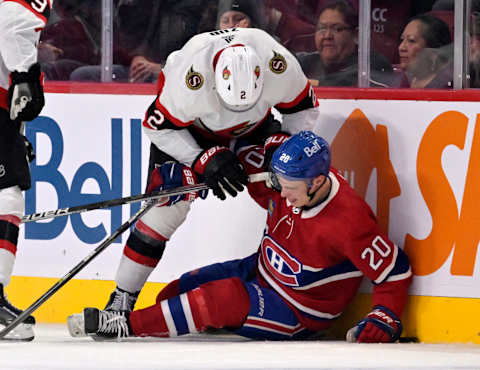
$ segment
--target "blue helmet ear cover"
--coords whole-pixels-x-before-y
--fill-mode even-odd
[[[305,180],[310,180],[320,175],[329,176],[331,158],[329,145],[323,138],[310,131],[302,131],[287,140],[274,152],[271,163],[272,171],[283,178],[294,181]]]

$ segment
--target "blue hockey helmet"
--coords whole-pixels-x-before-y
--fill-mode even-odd
[[[271,163],[271,167],[274,173],[288,180],[298,181],[299,180],[311,180],[320,175],[328,176],[330,168],[331,157],[328,143],[321,137],[310,131],[302,131],[287,140],[274,152]]]

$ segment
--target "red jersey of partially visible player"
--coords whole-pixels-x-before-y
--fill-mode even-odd
[[[373,212],[366,202],[360,198],[336,170],[332,169],[329,175],[331,190],[326,200],[308,210],[294,207],[277,191],[267,188],[264,183],[250,183],[248,188],[251,195],[268,213],[266,228],[259,249],[258,271],[259,279],[272,288],[294,309],[302,323],[311,330],[322,330],[329,326],[342,312],[355,295],[364,275],[374,283],[373,296],[373,304],[387,307],[400,317],[406,302],[408,288],[412,274],[406,255],[380,230]],[[262,149],[258,147],[256,151],[249,150],[239,155],[246,168],[248,173],[257,173],[263,164]]]

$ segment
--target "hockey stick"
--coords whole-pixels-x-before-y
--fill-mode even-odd
[[[1,331],[0,332],[0,339],[1,339],[16,327],[23,322],[26,318],[70,280],[88,264],[98,255],[104,250],[119,236],[133,225],[136,221],[156,204],[155,200],[144,204],[137,213],[119,227],[111,236],[104,241],[89,254],[79,263],[75,266],[56,283],[45,293],[31,305],[26,309]]]
[[[21,223],[31,222],[74,214],[93,210],[106,208],[148,200],[153,200],[169,196],[179,195],[191,192],[203,190],[208,188],[207,184],[201,183],[194,185],[189,185],[172,189],[165,190],[154,192],[147,194],[142,194],[120,198],[82,205],[31,214],[23,216],[21,220]],[[249,176],[249,181],[252,182],[265,181],[268,176],[268,172],[264,172],[257,174],[253,174]]]
[[[115,240],[119,236],[128,229],[149,210],[157,203],[154,200],[162,197],[182,194],[194,191],[202,190],[208,187],[204,184],[197,184],[199,185],[187,186],[178,188],[145,195],[135,196],[136,198],[143,197],[135,201],[146,200],[150,200],[142,206],[139,211],[123,224],[108,238],[103,242],[59,280],[44,294],[18,316],[0,332],[0,340],[21,323],[33,312],[61,288]],[[263,173],[250,175],[249,180],[251,182],[263,181],[268,177],[268,173]],[[116,199],[112,201],[117,201],[120,199]]]

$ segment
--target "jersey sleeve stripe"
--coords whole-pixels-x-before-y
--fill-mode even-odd
[[[22,0],[4,0],[4,2],[14,2],[24,7],[31,12],[37,17],[45,24],[47,23],[51,7],[51,1],[47,0],[48,2],[48,11],[47,15],[46,15],[35,10],[29,4]]]
[[[387,278],[386,282],[400,281],[401,280],[408,279],[411,275],[412,277],[412,271],[410,267],[408,270],[408,271],[402,274],[393,275]]]
[[[393,255],[390,265],[388,265],[378,277],[378,278],[373,281],[377,284],[378,284],[384,281],[391,272],[395,265],[397,261],[398,252],[398,248],[395,244],[394,246]]]
[[[284,102],[276,104],[275,107],[279,109],[287,109],[295,106],[308,96],[310,88],[311,88],[310,82],[307,82],[306,86],[305,87],[302,91],[295,99],[290,102]]]
[[[292,287],[293,289],[298,290],[307,290],[311,288],[323,285],[328,284],[335,281],[344,280],[363,276],[363,273],[359,271],[352,271],[354,272],[349,272],[328,277],[303,286],[297,287]]]
[[[412,274],[411,267],[409,263],[407,255],[400,249],[398,249],[398,255],[395,264],[394,268],[393,268],[385,281],[388,282],[395,281],[399,281],[404,279],[408,279]]]

